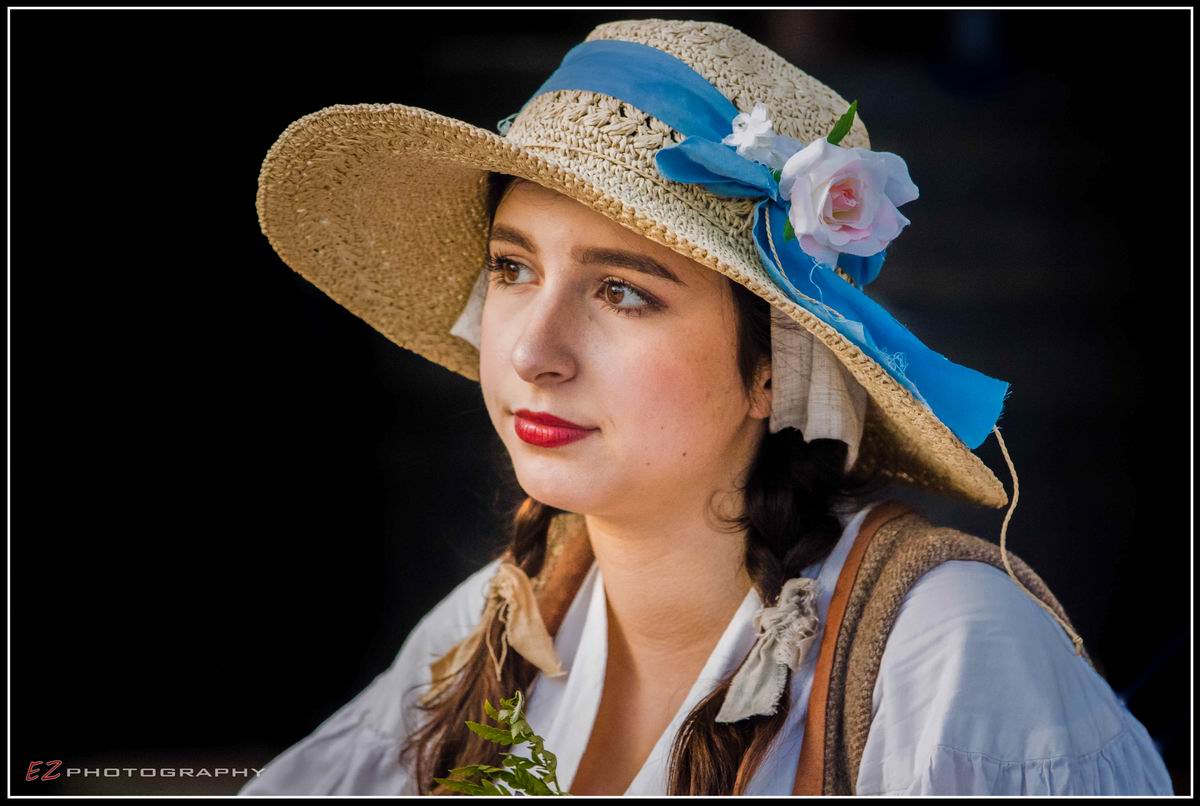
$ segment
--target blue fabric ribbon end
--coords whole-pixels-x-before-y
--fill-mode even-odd
[[[952,362],[923,344],[899,322],[860,289],[879,277],[887,250],[868,257],[841,254],[837,265],[855,281],[853,286],[837,275],[830,265],[818,261],[802,250],[797,239],[784,239],[787,208],[772,172],[763,164],[738,156],[735,148],[700,137],[690,137],[680,143],[659,150],[654,158],[660,171],[669,180],[700,185],[718,196],[762,199],[753,210],[753,235],[761,263],[771,280],[791,300],[827,323],[880,365],[973,451],[984,441],[1001,415],[1009,384]]]
[[[798,240],[785,241],[783,231],[786,212],[778,203],[765,199],[754,208],[753,233],[761,263],[773,281],[793,301],[827,323],[880,365],[973,451],[985,440],[1000,417],[1010,384],[955,363],[925,345],[875,301],[799,248]],[[879,274],[883,252],[859,262],[846,260],[848,255],[839,256],[839,265],[853,277],[857,273],[869,282]],[[770,249],[772,241],[783,267],[778,266]],[[769,224],[771,242],[766,238]]]

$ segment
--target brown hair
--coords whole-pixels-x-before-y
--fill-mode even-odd
[[[857,510],[867,498],[888,483],[882,476],[843,471],[848,446],[840,440],[822,439],[807,441],[795,428],[765,434],[742,488],[746,509],[740,517],[724,520],[730,530],[746,531],[745,567],[764,603],[775,604],[784,582],[828,555],[843,531],[836,512]],[[501,749],[464,728],[465,720],[484,722],[483,700],[496,703],[519,689],[527,692],[538,670],[518,653],[508,652],[498,682],[485,641],[435,701],[417,707],[425,716],[421,727],[410,736],[399,754],[402,765],[415,758],[413,769],[420,794],[451,794],[432,779],[448,776],[449,769],[478,763],[499,764]],[[714,722],[736,669],[690,711],[680,728],[669,757],[668,795],[742,795],[785,722],[790,708],[790,674],[777,712],[770,716],[756,716],[733,723]],[[521,492],[510,461],[501,461],[507,487],[521,500],[512,508],[509,541],[495,556],[510,548],[514,560],[531,579],[542,569],[550,521],[563,511],[538,501]],[[738,283],[727,281],[738,313],[737,343],[739,371],[747,394],[753,389],[759,369],[771,356],[771,306]],[[488,214],[490,222],[514,176],[489,173]],[[497,618],[485,627],[491,646],[498,646],[503,625]]]

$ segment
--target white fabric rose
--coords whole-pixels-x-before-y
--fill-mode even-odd
[[[910,178],[906,163],[895,154],[859,148],[843,148],[821,137],[788,158],[782,169],[779,185],[781,195],[790,202],[789,219],[804,252],[833,268],[840,252],[868,258],[886,248],[910,222],[896,207],[918,198],[918,190]]]

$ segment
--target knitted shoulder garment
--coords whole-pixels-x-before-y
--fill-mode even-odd
[[[854,795],[858,770],[872,719],[872,697],[885,646],[905,595],[921,576],[943,562],[958,560],[983,561],[1005,571],[999,546],[976,536],[951,528],[935,526],[899,501],[885,501],[871,510],[840,574],[827,621],[840,627],[826,632],[816,669],[794,794]],[[1006,552],[1013,572],[1025,587],[1070,625],[1063,608],[1038,575],[1015,554]],[[1094,667],[1090,658],[1081,648],[1081,655]]]

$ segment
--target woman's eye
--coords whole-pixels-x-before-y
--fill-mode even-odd
[[[491,279],[494,284],[500,286],[506,286],[516,284],[516,280],[511,280],[507,279],[507,274],[511,271],[518,271],[528,268],[516,262],[503,258],[495,258],[489,257],[486,268],[491,274]]]
[[[604,306],[622,315],[639,316],[646,312],[656,310],[661,307],[660,303],[627,282],[614,277],[609,277],[600,282],[599,295]],[[491,273],[491,283],[499,287],[505,287],[524,284],[515,279],[509,279],[510,273],[515,273],[519,276],[520,271],[529,269],[525,265],[506,258],[488,257],[486,269]],[[624,305],[631,297],[636,301],[634,305]]]
[[[602,283],[601,293],[606,306],[619,313],[637,316],[656,307],[656,303],[627,283],[616,278],[606,278]],[[619,304],[624,302],[631,296],[641,302],[631,307],[618,307]],[[615,302],[610,292],[615,289],[618,293]]]

